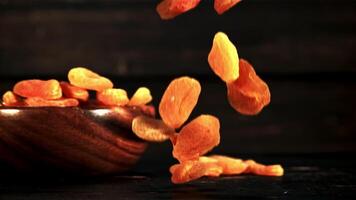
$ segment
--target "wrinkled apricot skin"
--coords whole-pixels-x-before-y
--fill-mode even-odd
[[[109,106],[122,106],[126,105],[129,101],[126,91],[122,89],[106,89],[102,91],[97,93],[97,99],[101,104]]]
[[[62,91],[59,82],[56,80],[49,80],[47,81],[34,79],[32,80],[27,80],[21,81],[16,84],[13,89],[13,92],[19,96],[28,98],[35,97],[46,99],[58,99],[62,97]]]
[[[254,162],[256,161],[250,160],[245,161],[245,162],[248,166],[248,167],[245,172],[246,173],[252,173],[257,175],[270,176],[283,176],[284,172],[284,170],[281,165],[265,165]]]
[[[200,178],[204,176],[217,177],[221,175],[236,175],[244,173],[250,173],[258,175],[269,176],[283,176],[284,172],[283,168],[279,165],[270,165],[268,166],[257,163],[252,160],[242,161],[242,160],[226,156],[218,155],[214,155],[210,156],[202,156],[196,159],[192,160],[188,160],[174,165],[170,167],[170,172],[172,175],[171,179],[174,184],[180,184],[195,180]]]
[[[211,155],[213,156],[209,156],[209,158],[214,159],[218,162],[219,166],[221,166],[223,169],[223,174],[226,175],[237,175],[243,173],[248,167],[248,165],[247,164],[243,162],[243,160],[230,157],[226,156],[218,155]]]
[[[173,156],[181,162],[196,159],[203,155],[219,144],[220,140],[220,125],[219,120],[215,117],[211,115],[201,115],[196,118],[189,123],[183,127],[177,136],[175,143],[173,147]]]
[[[165,20],[172,19],[179,15],[188,11],[196,7],[200,2],[200,0],[164,0],[158,4],[156,8],[156,10],[158,13],[161,19]]]
[[[227,83],[235,81],[239,76],[239,59],[238,55],[237,50],[233,43],[231,42],[226,34],[221,32],[217,32],[214,37],[212,48],[208,56],[208,61],[211,68],[214,72],[217,75],[225,82]]]
[[[145,87],[141,87],[137,89],[137,90],[132,97],[129,102],[128,105],[133,106],[137,106],[144,105],[152,101],[152,97],[149,89]]]
[[[214,3],[214,8],[219,15],[221,15],[228,10],[234,6],[238,3],[242,1],[240,0],[215,0]]]
[[[77,67],[72,69],[71,69],[68,74],[68,79],[70,83],[71,84],[77,87],[87,89],[89,90],[102,91],[106,89],[113,88],[113,83],[108,79],[99,75],[88,69],[81,67]]]
[[[15,94],[11,91],[7,91],[2,97],[2,104],[5,106],[22,106],[23,104],[22,100]]]
[[[228,99],[231,106],[237,111],[242,114],[249,115],[255,115],[259,113],[262,109],[270,103],[270,92],[268,86],[255,72],[252,66],[246,61],[240,58],[240,77],[236,81],[227,84],[228,92]]]
[[[74,86],[68,83],[69,82],[61,81],[60,84],[62,91],[64,97],[69,98],[74,98],[85,102],[86,101],[88,100],[89,96],[89,92],[85,89]]]
[[[173,128],[179,128],[189,117],[191,113],[196,105],[201,91],[201,87],[199,82],[195,79],[185,76],[173,80],[168,86],[163,95],[160,102],[159,107],[159,112],[162,119],[166,124]]]
[[[169,127],[160,120],[155,119],[150,117],[143,116],[139,116],[135,118],[134,118],[132,122],[132,131],[140,138],[147,141],[152,142],[162,142],[169,139],[171,134],[172,135],[176,132],[170,127]]]
[[[172,175],[171,180],[172,182],[176,184],[180,184],[195,180],[200,178],[204,176],[217,177],[223,172],[223,169],[215,162],[209,162],[211,161],[206,162],[201,160],[192,160],[177,164],[176,164],[170,167],[170,171]]]
[[[26,106],[33,107],[72,107],[77,106],[79,105],[79,101],[76,99],[70,98],[66,98],[51,100],[44,99],[36,97],[32,97],[34,98],[28,98],[24,100],[26,105]]]

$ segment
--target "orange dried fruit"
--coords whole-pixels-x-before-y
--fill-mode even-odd
[[[231,42],[226,34],[222,32],[217,32],[214,37],[212,48],[208,56],[208,61],[211,68],[214,72],[217,75],[225,82],[227,83],[235,81],[239,76],[239,59],[238,55],[237,50],[233,43]]]
[[[175,133],[175,134],[170,135],[170,140],[173,146],[174,145],[175,145],[177,140],[178,134],[179,133]]]
[[[122,89],[110,88],[111,89],[106,89],[100,92],[97,92],[97,99],[101,104],[111,106],[122,106],[127,105],[127,104],[129,101],[126,91]]]
[[[248,167],[245,172],[246,173],[252,173],[257,175],[270,176],[283,176],[284,172],[284,170],[281,165],[266,165],[260,164],[252,160],[248,160],[244,162],[248,165]]]
[[[20,97],[15,94],[11,91],[7,91],[2,97],[2,102],[4,106],[19,106],[23,105],[23,103]]]
[[[26,98],[36,97],[46,99],[58,99],[62,97],[62,91],[59,82],[56,80],[49,80],[45,81],[43,80],[33,79],[31,80],[26,80],[18,82],[14,87],[13,90],[14,93],[22,97],[28,97]]]
[[[71,69],[68,74],[69,83],[80,88],[88,89],[89,90],[102,91],[106,89],[113,88],[113,83],[108,79],[104,77],[103,77],[96,73],[88,69],[81,67],[77,67]]]
[[[173,156],[181,162],[196,159],[203,155],[219,144],[220,140],[220,125],[219,120],[215,117],[211,115],[200,115],[185,126],[181,130],[175,139],[175,143],[173,147]]]
[[[138,116],[133,119],[132,124],[132,131],[140,138],[147,141],[154,142],[162,142],[169,139],[171,134],[172,135],[176,132],[172,128],[163,123],[163,121],[155,119],[150,117],[142,116]]]
[[[164,0],[158,4],[156,8],[156,10],[160,16],[161,19],[166,20],[171,19],[194,8],[200,3],[200,0]]]
[[[198,179],[204,176],[217,177],[223,172],[223,168],[216,163],[218,162],[214,162],[198,159],[200,160],[192,160],[188,161],[178,164],[176,164],[170,167],[170,171],[172,175],[171,180],[173,183],[178,184],[186,183],[187,182]]]
[[[151,94],[149,89],[145,87],[141,87],[137,89],[137,90],[131,98],[128,104],[128,105],[133,106],[137,106],[144,105],[150,102],[151,102],[152,98]]]
[[[228,175],[235,175],[243,173],[247,168],[248,166],[247,164],[243,162],[243,160],[230,157],[226,156],[218,155],[212,155],[208,158],[215,159],[218,163],[223,169],[223,174]]]
[[[223,14],[225,12],[234,6],[242,0],[215,0],[214,3],[214,8],[219,15]]]
[[[242,114],[249,115],[254,115],[259,113],[264,107],[270,103],[270,92],[268,86],[256,73],[251,64],[246,61],[247,60],[240,59],[240,77],[235,81],[227,84],[228,92],[228,99],[230,104],[234,109]]]
[[[77,99],[71,98],[66,98],[51,100],[35,97],[31,97],[33,98],[28,98],[24,100],[27,106],[32,107],[72,107],[77,106],[79,105],[79,101]]]
[[[74,86],[68,83],[69,82],[61,81],[60,84],[64,97],[69,98],[74,98],[83,101],[87,101],[89,97],[89,92],[85,89]]]
[[[217,159],[210,157],[212,156],[207,157],[209,156],[200,156],[197,160],[201,162],[208,163],[218,163]]]
[[[196,105],[201,91],[201,87],[199,82],[195,79],[185,76],[173,80],[168,86],[163,95],[161,101],[159,105],[159,112],[162,119],[166,124],[173,128],[179,128],[189,117],[192,111]]]

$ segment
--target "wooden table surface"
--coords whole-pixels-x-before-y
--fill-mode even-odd
[[[215,178],[205,178],[183,185],[176,185],[172,184],[167,170],[169,161],[162,159],[154,159],[142,161],[133,172],[123,175],[109,177],[95,178],[50,178],[41,179],[32,177],[0,178],[0,199],[283,199],[354,199],[356,194],[356,161],[354,160],[355,154],[304,154],[290,155],[245,155],[241,157],[253,157],[268,163],[282,163],[285,167],[285,177],[266,177],[249,175]]]

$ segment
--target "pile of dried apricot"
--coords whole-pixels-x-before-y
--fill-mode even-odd
[[[189,11],[197,7],[201,0],[163,0],[157,5],[156,9],[161,19],[166,20],[172,19],[179,15]],[[225,12],[241,1],[242,0],[215,0],[214,3],[214,8],[219,15],[223,14]]]
[[[70,70],[68,74],[69,82],[62,81],[60,82],[54,79],[48,80],[40,80],[36,79],[20,81],[14,86],[13,91],[7,91],[3,96],[1,105],[6,106],[19,107],[17,106],[40,107],[68,107],[79,106],[81,103],[84,104],[89,101],[89,91],[91,90],[96,92],[96,99],[95,103],[98,105],[109,106],[122,106],[126,105],[135,106],[145,105],[151,101],[152,97],[148,88],[142,87],[137,90],[130,100],[125,90],[121,89],[113,88],[113,83],[108,79],[88,69],[81,67],[77,67]]]

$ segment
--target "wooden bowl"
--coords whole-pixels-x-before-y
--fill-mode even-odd
[[[104,175],[124,172],[130,169],[138,160],[145,150],[147,143],[135,136],[131,130],[131,122],[134,117],[142,114],[150,116],[154,116],[154,108],[150,106],[143,106],[141,107],[90,108],[69,107],[65,108],[48,107],[42,108],[32,108],[28,107],[14,108],[0,107],[0,165],[13,172],[24,174],[48,174],[57,175],[61,174],[82,176],[95,175]],[[7,171],[2,169],[0,174],[7,174]]]

